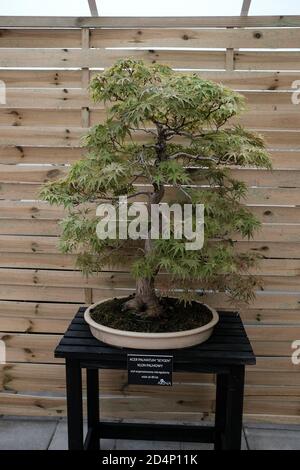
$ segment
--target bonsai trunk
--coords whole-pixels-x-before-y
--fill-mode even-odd
[[[150,318],[155,318],[160,316],[162,312],[162,307],[157,296],[155,292],[154,283],[154,278],[149,279],[147,278],[142,278],[136,280],[136,290],[135,297],[128,301],[124,305],[124,310],[134,310],[138,314],[146,316]]]
[[[163,309],[155,292],[154,281],[154,276],[150,278],[143,278],[137,279],[135,297],[124,304],[123,310],[132,310],[139,314],[149,318],[157,318],[162,314]],[[166,135],[159,125],[157,125],[158,137],[156,145],[157,161],[160,162],[165,159],[166,141]],[[154,191],[150,195],[147,207],[149,215],[151,215],[151,205],[160,203],[164,195],[164,185],[155,183],[152,183]],[[151,230],[149,230],[148,237],[145,241],[145,253],[148,254],[152,251],[151,235],[150,234]]]

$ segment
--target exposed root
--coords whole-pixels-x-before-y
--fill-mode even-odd
[[[136,314],[146,318],[156,318],[160,316],[163,312],[163,307],[161,306],[157,297],[146,298],[136,295],[136,296],[124,303],[122,310],[125,311],[129,310],[135,312]]]

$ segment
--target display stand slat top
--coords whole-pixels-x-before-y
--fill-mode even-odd
[[[209,340],[202,344],[187,349],[163,350],[159,351],[160,354],[172,354],[174,363],[174,370],[181,370],[183,366],[186,371],[188,365],[192,368],[198,364],[225,365],[248,365],[255,364],[256,359],[242,322],[238,313],[234,312],[225,312],[219,311],[220,321],[216,326],[212,335]],[[78,359],[86,361],[100,361],[105,366],[111,368],[126,368],[127,358],[127,354],[134,352],[138,354],[148,354],[152,351],[146,350],[134,350],[126,348],[119,348],[110,346],[99,341],[93,337],[87,324],[84,319],[84,315],[85,307],[81,307],[73,319],[55,351],[55,357],[70,359]]]

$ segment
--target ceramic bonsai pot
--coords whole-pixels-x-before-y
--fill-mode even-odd
[[[161,350],[166,349],[177,349],[190,347],[205,342],[211,336],[214,326],[218,323],[219,319],[217,311],[210,307],[204,304],[208,308],[212,315],[212,319],[205,325],[197,328],[182,331],[166,333],[147,333],[121,330],[108,327],[95,322],[91,317],[91,313],[96,306],[111,299],[106,299],[89,306],[85,312],[84,317],[90,328],[92,335],[100,341],[113,346],[130,348],[135,349]]]

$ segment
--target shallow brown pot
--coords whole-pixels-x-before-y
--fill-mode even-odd
[[[89,306],[84,314],[85,320],[89,325],[92,335],[102,342],[113,346],[137,349],[161,350],[166,349],[177,349],[189,347],[205,342],[212,334],[214,326],[218,323],[219,319],[217,311],[205,304],[212,314],[212,318],[210,322],[203,326],[193,329],[182,331],[166,333],[148,333],[128,331],[111,328],[100,324],[94,321],[91,317],[90,313],[97,305],[112,299],[106,299]]]

